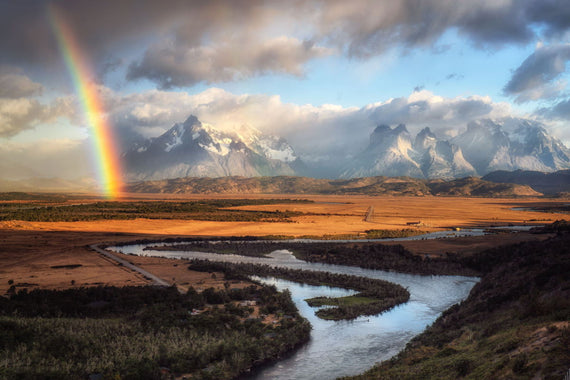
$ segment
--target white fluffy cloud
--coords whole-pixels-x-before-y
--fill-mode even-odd
[[[44,104],[37,100],[36,96],[41,94],[43,90],[43,86],[33,81],[16,68],[4,66],[0,68],[0,138],[5,138],[14,136],[25,130],[32,129],[39,124],[52,121],[60,116],[69,115],[73,113],[72,101],[68,98],[58,98],[49,104]]]
[[[408,96],[371,104],[361,108],[346,108],[336,105],[301,105],[283,102],[279,96],[256,94],[237,95],[217,88],[212,88],[194,95],[183,92],[153,90],[141,93],[123,94],[101,87],[100,92],[108,112],[107,116],[121,138],[125,147],[131,142],[140,138],[158,136],[178,122],[182,122],[190,115],[195,115],[203,122],[222,129],[233,129],[246,124],[265,132],[286,138],[307,163],[326,162],[330,164],[358,153],[367,146],[370,133],[379,124],[406,124],[412,135],[427,125],[439,136],[451,136],[465,129],[468,122],[478,118],[501,118],[515,115],[508,104],[494,102],[488,97],[475,96],[447,98],[436,95],[426,90],[415,92]],[[76,177],[88,175],[90,170],[88,159],[89,141],[64,140],[26,145],[6,144],[0,151],[0,159],[35,169],[40,173],[72,173]]]
[[[110,118],[126,142],[135,139],[133,135],[156,136],[164,132],[175,123],[184,121],[191,113],[202,121],[223,129],[231,129],[246,124],[265,132],[285,137],[306,161],[330,159],[341,154],[349,156],[358,152],[367,144],[370,132],[379,124],[407,124],[409,129],[413,133],[428,125],[439,135],[452,135],[464,129],[469,121],[479,118],[498,118],[512,115],[512,111],[507,103],[495,103],[488,97],[473,96],[467,97],[445,98],[425,90],[413,93],[408,97],[396,98],[358,108],[346,108],[335,105],[325,105],[319,106],[284,103],[279,96],[247,94],[237,95],[214,87],[193,96],[183,92],[151,91],[123,96],[107,91],[107,103],[111,107]]]

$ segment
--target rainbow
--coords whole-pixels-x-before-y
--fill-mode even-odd
[[[122,185],[121,174],[121,168],[112,128],[104,115],[104,110],[97,84],[93,81],[94,76],[87,57],[82,51],[71,29],[60,12],[55,6],[51,5],[48,9],[50,23],[57,40],[59,48],[72,79],[76,92],[79,98],[88,123],[92,130],[94,138],[95,159],[99,181],[102,187],[104,195],[108,198],[116,198],[121,190]]]

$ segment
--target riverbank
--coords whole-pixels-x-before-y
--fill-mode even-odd
[[[480,282],[475,286],[466,300],[448,310],[429,328],[410,342],[405,350],[391,360],[386,361],[362,375],[345,379],[360,380],[393,378],[404,379],[500,379],[504,378],[523,379],[537,378],[546,379],[562,379],[570,366],[570,277],[570,234],[566,232],[542,242],[529,242],[482,252],[471,257],[470,265],[485,273]]]
[[[408,301],[411,294],[401,286],[384,280],[330,273],[319,271],[298,270],[287,268],[264,265],[240,263],[224,263],[205,260],[192,260],[188,269],[205,272],[223,272],[228,279],[247,280],[250,276],[269,277],[275,277],[303,284],[343,288],[358,291],[355,295],[347,297],[321,299],[320,305],[308,302],[310,306],[322,306],[326,304],[334,307],[318,310],[316,315],[323,319],[334,320],[348,320],[363,316],[376,315]]]

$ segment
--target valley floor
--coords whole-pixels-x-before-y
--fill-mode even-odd
[[[343,235],[358,236],[371,229],[398,230],[408,228],[431,231],[453,226],[460,227],[542,223],[548,223],[564,215],[541,212],[512,210],[517,207],[561,204],[560,200],[524,199],[410,197],[313,196],[301,195],[287,195],[282,198],[309,199],[315,203],[281,204],[243,206],[239,209],[271,211],[280,210],[298,211],[304,214],[292,218],[293,222],[228,222],[163,219],[105,220],[70,222],[33,222],[13,220],[0,222],[0,294],[5,294],[10,287],[63,289],[71,287],[101,285],[138,285],[148,283],[143,277],[93,252],[87,245],[146,239],[161,239],[167,237],[202,236],[256,236],[275,235],[304,236]],[[485,248],[526,240],[545,239],[544,235],[516,234],[503,234],[481,237],[472,237],[423,241],[397,242],[411,251],[420,254],[438,255],[445,252],[469,254]],[[171,260],[154,258],[128,257],[136,264],[171,283],[197,286],[203,280],[209,285],[211,281],[177,266]],[[206,197],[171,195],[163,195],[164,201],[206,199]],[[138,194],[127,200],[157,200],[158,196],[142,196]],[[370,222],[363,220],[369,206],[374,206],[374,212]],[[407,223],[421,221],[420,227],[409,227]],[[261,199],[278,197],[271,195],[254,197]]]

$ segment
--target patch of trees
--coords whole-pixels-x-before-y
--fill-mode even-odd
[[[309,339],[310,325],[298,315],[289,294],[276,292],[273,286],[251,286],[242,289],[206,290],[200,294],[191,288],[186,294],[181,294],[174,288],[140,287],[117,288],[113,287],[79,288],[60,291],[38,290],[20,292],[8,298],[0,298],[0,377],[4,379],[71,379],[86,378],[91,374],[100,374],[105,378],[138,379],[161,379],[161,367],[168,368],[167,379],[177,374],[192,374],[192,379],[231,379],[257,364],[278,358]],[[289,315],[293,318],[281,318],[277,324],[264,324],[259,318],[249,318],[251,308],[238,304],[242,300],[255,300],[262,309],[271,310],[278,315]]]
[[[194,239],[186,244],[178,244],[174,246],[151,247],[147,249],[165,250],[198,251],[224,254],[228,253],[246,256],[262,257],[276,250],[290,250],[299,259],[309,262],[318,262],[330,264],[361,267],[361,268],[430,275],[434,274],[447,275],[477,275],[478,271],[464,263],[457,255],[449,254],[442,258],[432,258],[413,254],[400,245],[390,245],[375,243],[336,243],[332,242],[314,243],[304,243],[264,241],[253,237],[248,239],[225,241],[212,241],[201,239]],[[250,242],[255,240],[255,244]]]
[[[331,264],[360,267],[370,269],[393,271],[405,273],[422,274],[430,275],[434,274],[445,275],[473,275],[478,274],[472,269],[467,267],[454,255],[449,254],[443,258],[433,258],[413,254],[400,245],[384,245],[376,243],[352,243],[348,244],[320,244],[300,245],[290,248],[298,259],[310,262],[321,262]]]
[[[299,270],[281,267],[274,267],[266,265],[243,263],[224,263],[205,260],[192,260],[189,269],[200,271],[214,272],[219,271],[224,272],[228,279],[245,279],[253,275],[264,277],[275,277],[311,285],[341,287],[360,291],[356,296],[371,298],[375,302],[345,304],[341,304],[336,307],[317,312],[320,317],[331,319],[353,319],[363,315],[372,315],[379,314],[409,300],[410,293],[401,286],[384,280],[318,271]]]

